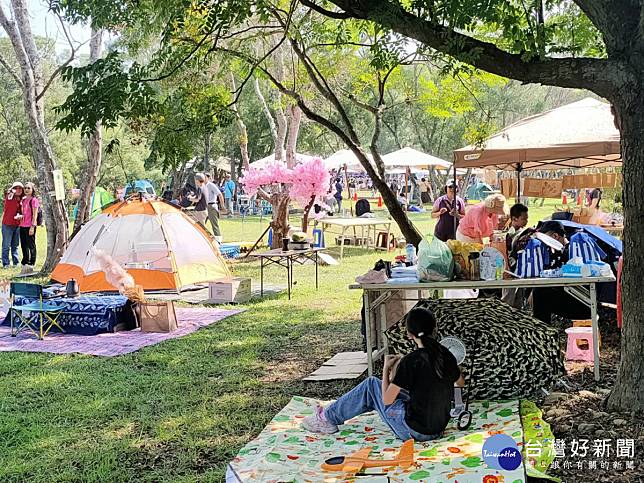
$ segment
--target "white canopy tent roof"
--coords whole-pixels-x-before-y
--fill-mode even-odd
[[[259,160],[252,162],[251,165],[256,168],[262,168],[275,161],[275,154],[270,155],[265,157]],[[309,161],[315,158],[315,156],[299,153],[295,153],[295,157],[298,163],[302,162]]]
[[[383,156],[383,160],[386,167],[413,167],[422,168],[435,167],[448,169],[452,167],[452,163],[409,147],[403,148]]]
[[[617,166],[621,165],[620,145],[620,135],[615,125],[610,104],[591,98],[585,99],[523,119],[487,139],[482,146],[468,146],[454,151],[454,160],[457,168],[480,167],[487,167],[499,169],[555,169]]]
[[[348,170],[354,172],[364,172],[364,169],[355,155],[350,149],[343,149],[338,151],[326,159],[325,160],[325,166],[329,169],[333,169],[338,170],[342,168],[346,165]],[[367,157],[371,163],[372,161],[372,156],[367,153]]]

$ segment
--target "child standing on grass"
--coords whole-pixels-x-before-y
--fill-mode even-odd
[[[318,405],[313,415],[304,418],[302,425],[309,431],[328,434],[338,431],[338,426],[348,420],[363,413],[376,410],[400,440],[427,441],[440,438],[450,419],[451,402],[454,391],[454,385],[461,377],[460,370],[453,355],[435,339],[436,321],[431,311],[425,308],[414,308],[407,316],[407,336],[415,342],[417,349],[404,357],[396,356],[386,356],[382,380],[375,377],[369,377],[352,390],[324,409]]]

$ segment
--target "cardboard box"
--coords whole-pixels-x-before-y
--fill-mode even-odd
[[[207,301],[209,303],[243,303],[249,301],[251,297],[251,279],[249,278],[233,277],[233,278],[214,281],[209,283],[209,297]]]

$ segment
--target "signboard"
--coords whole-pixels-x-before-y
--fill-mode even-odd
[[[62,170],[58,169],[53,171],[54,184],[55,194],[55,198],[57,201],[61,201],[65,199],[64,182]]]

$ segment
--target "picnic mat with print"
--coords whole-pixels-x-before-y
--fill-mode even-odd
[[[346,476],[338,472],[325,472],[319,467],[327,458],[350,454],[364,447],[372,447],[371,458],[391,459],[396,455],[402,442],[396,438],[377,413],[372,412],[361,415],[340,426],[340,432],[330,435],[310,433],[301,427],[301,419],[311,414],[316,400],[300,397],[293,397],[286,407],[279,412],[257,438],[247,444],[228,465],[226,482],[335,482],[346,481]],[[458,431],[453,419],[441,439],[424,443],[415,443],[415,464],[406,470],[396,467],[365,469],[365,473],[376,473],[368,481],[396,482],[413,481],[455,483],[475,483],[488,482],[521,483],[525,481],[525,470],[522,463],[515,471],[492,470],[482,461],[482,446],[488,436],[501,433],[512,437],[520,449],[524,443],[518,401],[500,402],[471,402],[470,407],[474,414],[472,426],[466,431]],[[365,478],[354,478],[358,481]]]
[[[100,356],[116,356],[136,351],[144,347],[156,344],[169,339],[173,339],[181,337],[233,315],[242,312],[242,310],[226,310],[215,308],[176,308],[178,330],[166,333],[160,333],[142,332],[138,329],[111,333],[104,333],[92,336],[60,333],[49,333],[44,340],[39,340],[29,331],[22,332],[16,337],[11,337],[10,326],[0,326],[0,352],[18,351],[25,352],[43,352],[60,354],[77,353]]]

